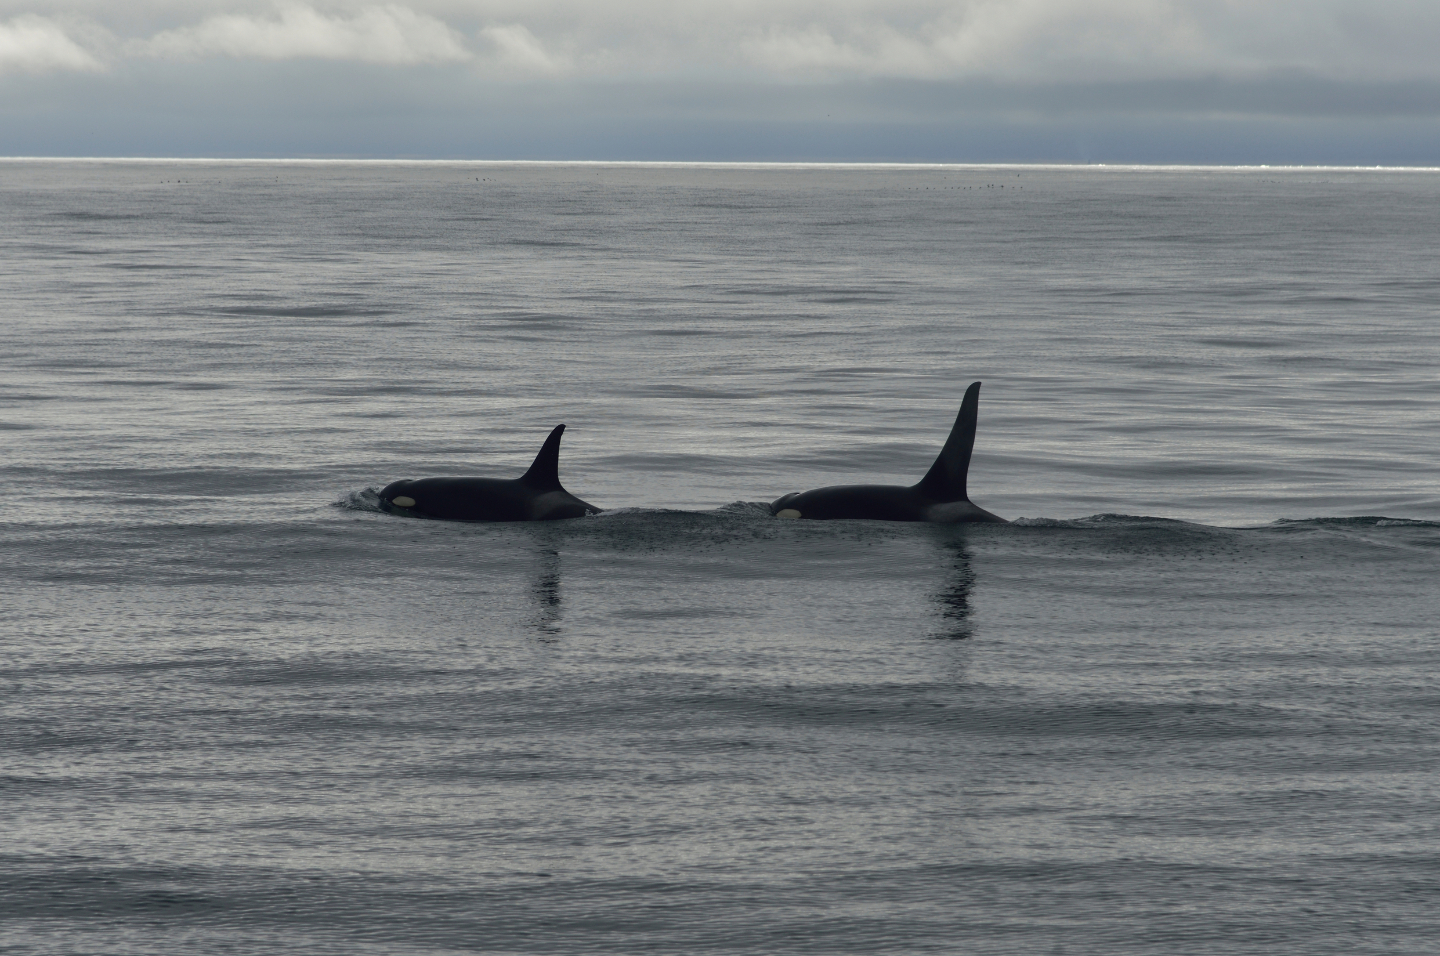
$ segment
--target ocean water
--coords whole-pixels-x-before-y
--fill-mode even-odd
[[[1440,933],[1440,171],[1408,170],[0,161],[0,776],[0,953],[707,953],[1226,954],[1435,953]],[[836,483],[917,481],[943,443],[966,385],[983,384],[970,496],[1013,524],[969,527],[772,520],[763,504],[785,492]],[[520,474],[558,422],[565,487],[607,513],[562,523],[487,525],[411,520],[378,512],[374,491],[398,477]]]

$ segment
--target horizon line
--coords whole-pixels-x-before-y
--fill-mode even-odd
[[[672,160],[442,159],[351,157],[158,157],[135,156],[0,156],[2,163],[51,162],[59,163],[198,164],[336,165],[491,166],[607,166],[732,168],[983,169],[1193,170],[1346,171],[1440,172],[1440,166],[1428,165],[1243,164],[1052,162],[831,161]]]

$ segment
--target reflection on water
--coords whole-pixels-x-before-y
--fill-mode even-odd
[[[961,640],[970,638],[973,633],[971,618],[972,613],[971,594],[974,583],[974,574],[971,564],[971,555],[963,538],[940,542],[939,547],[942,558],[947,564],[945,583],[934,596],[941,626],[936,636],[945,639]]]
[[[530,624],[544,636],[549,637],[559,636],[562,613],[562,602],[560,586],[561,563],[559,550],[555,546],[545,545],[538,550],[535,577],[530,589],[534,610]]]

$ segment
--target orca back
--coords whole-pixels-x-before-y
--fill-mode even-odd
[[[565,427],[562,423],[552,430],[527,472],[517,480],[480,477],[440,477],[392,482],[379,493],[382,509],[394,513],[449,520],[474,521],[531,521],[579,517],[602,510],[573,496],[562,487],[558,475],[558,457],[560,441]]]

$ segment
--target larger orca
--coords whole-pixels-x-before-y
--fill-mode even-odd
[[[381,508],[393,514],[463,521],[540,521],[573,518],[598,513],[600,509],[572,495],[563,488],[558,477],[559,442],[566,425],[560,424],[552,430],[528,471],[517,480],[480,477],[442,477],[395,481],[380,491]]]
[[[922,480],[913,486],[857,485],[833,486],[787,494],[771,503],[771,514],[781,518],[810,519],[865,519],[895,521],[954,523],[980,522],[1007,523],[1004,519],[976,506],[967,498],[967,478],[977,425],[980,382],[974,382],[967,390],[953,428],[937,459]]]

